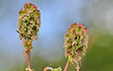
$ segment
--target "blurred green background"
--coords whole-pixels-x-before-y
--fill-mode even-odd
[[[27,66],[27,59],[24,60],[22,57],[22,53],[24,52],[24,47],[22,47],[22,43],[19,39],[17,31],[16,33],[17,27],[17,20],[19,15],[18,12],[23,6],[26,3],[32,3],[36,5],[40,11],[41,13],[41,25],[39,33],[40,33],[38,41],[34,41],[33,44],[33,49],[31,52],[31,68],[35,68],[36,70],[37,71],[43,71],[44,68],[51,65],[52,68],[61,66],[63,70],[64,69],[67,59],[64,55],[65,51],[63,47],[64,41],[64,35],[66,32],[69,25],[74,23],[75,22],[84,23],[87,28],[89,29],[89,33],[88,33],[90,37],[88,47],[86,54],[86,56],[83,56],[82,60],[80,65],[81,65],[80,71],[113,71],[113,29],[112,31],[113,25],[113,0],[0,0],[0,71],[24,71]],[[76,71],[75,67],[74,67],[70,64],[67,71]]]

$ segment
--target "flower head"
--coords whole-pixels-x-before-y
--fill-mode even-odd
[[[75,24],[71,24],[67,31],[67,33],[65,35],[65,41],[64,45],[65,49],[65,56],[68,56],[68,60],[73,64],[76,63],[77,65],[77,69],[79,65],[78,62],[79,61],[81,60],[81,55],[84,55],[85,52],[87,47],[88,41],[89,36],[88,36],[87,32],[88,34],[88,30],[84,25],[83,23],[82,25],[79,23],[73,23]]]
[[[17,31],[19,34],[20,41],[21,40],[25,41],[23,43],[24,48],[25,46],[25,53],[27,50],[28,46],[30,46],[32,50],[32,44],[29,43],[32,43],[33,40],[38,38],[39,27],[41,26],[40,15],[40,13],[38,9],[36,8],[38,7],[31,3],[27,4],[28,3],[24,4],[23,10],[22,8],[19,12],[18,23],[18,30]]]

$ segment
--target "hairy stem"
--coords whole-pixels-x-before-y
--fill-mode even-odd
[[[66,71],[68,67],[69,63],[69,60],[68,60],[65,67],[64,71]]]
[[[30,46],[28,49],[28,53],[27,64],[27,68],[30,68]]]

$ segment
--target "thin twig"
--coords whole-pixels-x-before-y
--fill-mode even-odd
[[[68,67],[69,63],[69,60],[68,60],[65,67],[64,71],[66,71]]]

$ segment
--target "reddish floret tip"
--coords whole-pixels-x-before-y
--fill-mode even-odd
[[[84,26],[84,23],[81,25]]]
[[[77,25],[77,23],[74,23],[74,25]]]
[[[39,12],[40,12],[40,10],[36,10]]]
[[[27,10],[26,6],[25,9]]]
[[[32,5],[32,3],[29,3],[29,5]]]
[[[69,26],[72,27],[74,25],[72,24]]]
[[[34,6],[35,9],[37,9],[37,6]]]
[[[20,13],[22,10],[22,9],[18,12]]]
[[[79,25],[79,28],[82,28],[82,25]]]
[[[70,28],[71,32],[73,29],[74,28]]]
[[[25,6],[29,4],[27,4],[27,3],[23,5]]]
[[[83,33],[85,33],[85,30],[82,30]]]
[[[70,28],[67,29],[70,30]]]
[[[88,33],[89,29],[86,28],[86,26],[84,29],[85,29]]]

